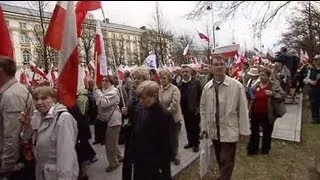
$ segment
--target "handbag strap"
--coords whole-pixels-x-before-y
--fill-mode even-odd
[[[118,105],[115,105],[115,107],[113,111],[112,112],[112,113],[109,117],[107,121],[108,123],[109,121],[113,115],[115,111],[116,110]]]

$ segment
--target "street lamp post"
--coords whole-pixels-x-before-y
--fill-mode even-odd
[[[214,19],[214,18],[213,3],[213,1],[211,5],[212,6],[207,6],[207,10],[211,10],[212,20],[213,33],[212,31],[213,35],[213,50],[216,46],[216,39],[215,32],[216,30],[220,30],[221,29],[217,26],[215,26]]]

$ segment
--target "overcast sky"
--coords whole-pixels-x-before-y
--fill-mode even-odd
[[[167,24],[168,28],[174,32],[174,34],[182,34],[186,33],[191,35],[197,43],[198,45],[203,46],[207,45],[206,41],[200,39],[197,33],[197,30],[207,35],[206,28],[206,24],[208,23],[210,30],[210,40],[212,40],[212,17],[210,12],[208,10],[208,15],[203,17],[200,21],[193,21],[187,20],[183,16],[192,10],[195,5],[195,1],[159,1],[160,6]],[[151,24],[153,22],[152,17],[155,10],[155,1],[103,1],[103,8],[105,12],[106,18],[109,18],[110,22],[138,27]],[[247,17],[240,16],[231,21],[223,22],[219,24],[220,30],[216,32],[216,43],[220,46],[228,45],[232,43],[233,37],[235,42],[240,44],[242,50],[246,45],[247,49],[253,49],[254,46],[259,48],[258,42],[253,42],[252,25],[254,20],[249,20],[248,16],[258,10],[245,9],[242,13]],[[277,51],[279,47],[274,46],[280,39],[282,34],[286,29],[286,16],[283,15],[269,27],[263,31],[262,38],[262,44],[264,45],[265,49],[270,48]],[[101,10],[97,10],[92,13],[96,16],[95,17],[101,20],[103,19]],[[54,8],[55,2],[52,2]],[[214,17],[215,21],[217,17]]]
[[[184,19],[184,15],[191,11],[195,5],[195,1],[159,1],[160,7],[167,22],[168,28],[176,34],[182,34],[187,33],[193,36],[196,42],[200,45],[205,46],[207,45],[206,41],[200,39],[196,31],[197,30],[206,34],[206,24],[208,23],[210,30],[210,40],[212,40],[212,15],[210,11],[208,11],[208,15],[204,16],[200,21],[192,21]],[[111,22],[130,25],[133,26],[138,27],[151,24],[153,22],[152,17],[155,10],[155,1],[103,1],[103,8],[107,17]],[[246,44],[248,49],[253,49],[254,44],[253,40],[252,27],[253,21],[241,16],[236,18],[232,21],[224,22],[218,26],[222,29],[216,32],[216,43],[220,46],[228,45],[232,43],[233,38],[236,43],[240,43],[242,49]],[[262,38],[262,44],[267,48],[277,50],[278,47],[274,47],[281,37],[281,35],[286,29],[285,23],[286,19],[284,15],[279,18],[272,25],[263,31]],[[103,19],[101,11],[98,10],[93,13],[98,19]],[[257,41],[255,47],[259,48]],[[255,10],[250,10],[251,14]],[[246,16],[250,16],[247,13]],[[215,20],[218,17],[214,17]]]

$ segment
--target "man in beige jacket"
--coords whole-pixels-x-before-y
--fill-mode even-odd
[[[236,144],[239,138],[244,138],[250,135],[248,111],[247,100],[244,87],[239,81],[225,75],[227,64],[222,56],[213,56],[212,61],[212,67],[213,79],[208,82],[205,86],[202,93],[200,104],[201,128],[206,137],[212,139],[213,145],[220,171],[220,180],[230,180],[231,178],[234,165],[236,148]]]
[[[21,134],[21,121],[22,119],[21,112],[25,112],[29,111],[28,115],[31,117],[34,110],[34,106],[33,104],[32,97],[26,87],[21,84],[15,79],[15,75],[17,67],[14,61],[8,57],[0,56],[0,179],[2,175],[10,179],[23,179],[27,180],[32,179],[33,174],[32,169],[25,169],[21,163],[22,139],[32,138],[31,136],[27,137]]]

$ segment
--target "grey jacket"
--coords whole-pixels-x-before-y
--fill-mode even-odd
[[[22,144],[20,136],[21,128],[21,112],[26,110],[26,108],[30,110],[30,116],[32,116],[34,109],[32,97],[26,87],[21,84],[14,78],[13,78],[2,86],[0,90],[0,159],[0,169],[11,169],[16,166],[21,153],[21,146]],[[29,93],[29,98],[27,97]],[[26,138],[25,136],[21,138]]]
[[[73,117],[67,110],[65,106],[61,104],[56,104],[55,106],[51,107],[50,111],[43,118],[39,112],[36,112],[31,121],[40,121],[39,127],[33,129],[37,129],[35,138],[36,138],[35,156],[36,158],[36,180],[77,180],[78,174],[79,172],[78,161],[76,152],[75,147],[77,139],[78,130],[76,121]],[[58,119],[59,113],[60,115]]]
[[[96,103],[98,107],[98,115],[97,119],[104,122],[108,122],[108,127],[118,126],[121,125],[121,114],[119,106],[120,100],[120,96],[119,91],[116,87],[112,86],[107,89],[104,89],[102,92],[99,88],[94,91],[94,97],[96,101]]]

